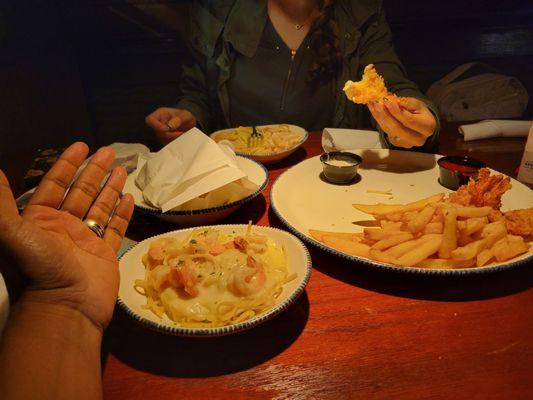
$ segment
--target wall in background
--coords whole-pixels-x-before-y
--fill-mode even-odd
[[[95,144],[132,140],[153,143],[152,135],[144,125],[144,116],[159,105],[173,105],[179,80],[181,59],[186,55],[180,31],[186,20],[187,1],[169,0],[80,0],[76,1],[36,2],[40,5],[17,2],[0,10],[0,47],[0,131],[2,148],[13,145],[13,138],[19,139],[20,146],[38,147],[69,143],[75,138],[83,138]],[[518,77],[533,94],[533,2],[526,0],[489,1],[485,0],[458,1],[385,0],[385,6],[398,53],[406,66],[410,77],[426,90],[430,84],[459,64],[476,60],[490,63],[505,73]],[[532,116],[530,103],[527,116]]]

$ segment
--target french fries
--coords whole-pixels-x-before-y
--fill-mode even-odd
[[[404,204],[393,205],[387,204],[376,204],[372,205],[358,204],[353,204],[353,207],[363,212],[374,215],[384,215],[394,213],[403,213],[409,211],[418,211],[424,208],[426,205],[439,202],[443,199],[444,195],[443,193],[440,193],[429,197],[412,203]]]
[[[355,241],[359,242],[362,238],[362,233],[354,233],[334,232],[310,229],[309,232],[310,234],[315,240],[323,242],[325,236],[331,236],[340,238],[351,241]]]
[[[470,218],[466,220],[464,229],[462,229],[462,234],[470,236],[471,235],[481,230],[488,223],[488,219],[486,217],[483,217],[479,218]]]
[[[387,237],[403,233],[402,231],[398,230],[394,230],[379,228],[364,228],[363,233],[364,231],[364,238],[370,240],[374,240],[378,241],[387,238]]]
[[[487,248],[483,250],[477,255],[476,260],[476,265],[477,267],[481,267],[483,266],[494,257],[494,254],[492,250]]]
[[[459,260],[461,261],[456,260],[435,258],[428,258],[423,260],[416,264],[415,263],[415,267],[420,268],[436,269],[451,268],[465,268],[473,266],[477,260],[472,259],[470,260]]]
[[[361,243],[348,240],[338,237],[325,235],[324,238],[324,243],[329,246],[333,248],[341,251],[351,255],[363,257],[368,258],[369,254],[370,246]]]
[[[402,224],[402,222],[401,221],[395,222],[388,220],[384,219],[380,221],[380,226],[384,229],[397,230],[397,231],[401,230]]]
[[[431,205],[427,205],[424,209],[408,222],[407,226],[407,230],[413,233],[417,233],[423,230],[426,225],[430,222],[435,212],[436,208]]]
[[[524,240],[521,236],[508,235],[496,242],[492,248],[493,254],[497,261],[504,261],[512,258],[518,255],[528,251],[528,247]]]
[[[401,243],[406,242],[414,238],[413,234],[409,233],[401,233],[389,236],[388,236],[378,241],[370,247],[377,250],[382,250],[387,249],[393,246]]]
[[[397,259],[396,258],[395,264],[402,266],[406,266],[411,267],[432,255],[436,253],[439,249],[441,245],[442,241],[442,236],[438,235],[440,236],[422,242],[419,246],[409,251]]]
[[[444,214],[444,229],[443,236],[439,250],[439,258],[450,258],[452,252],[457,246],[457,211],[455,207],[446,207]]]
[[[508,234],[505,221],[501,219],[490,223],[491,207],[464,206],[444,201],[444,195],[440,193],[421,200],[406,204],[352,204],[355,209],[371,214],[375,218],[378,227],[367,227],[358,233],[309,230],[310,235],[316,240],[340,251],[359,257],[363,257],[380,262],[399,266],[431,269],[483,267],[493,262],[505,261],[529,251],[529,246],[522,237]]]
[[[455,260],[462,261],[472,259],[476,257],[479,253],[487,247],[487,239],[479,239],[481,240],[474,241],[464,246],[455,249],[451,251],[451,258]]]
[[[386,249],[386,253],[393,257],[398,258],[408,252],[414,249],[418,246],[425,241],[437,236],[439,235],[429,235],[425,235],[417,239],[405,242],[398,245],[392,247],[387,250]]]
[[[487,206],[485,207],[462,206],[454,205],[457,211],[457,216],[460,217],[474,218],[475,217],[484,217],[488,215],[492,209],[492,208]]]
[[[439,234],[443,233],[443,223],[441,222],[429,222],[424,228],[422,232],[424,234]]]

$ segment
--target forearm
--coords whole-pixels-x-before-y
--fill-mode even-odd
[[[393,93],[401,97],[411,97],[416,98],[424,102],[432,113],[436,122],[436,127],[432,135],[426,139],[424,145],[417,147],[411,147],[410,150],[429,151],[436,151],[440,126],[438,115],[438,111],[434,105],[424,96],[415,83],[409,80],[406,75],[405,69],[397,56],[393,46],[391,33],[383,12],[380,12],[374,21],[365,32],[361,41],[361,69],[370,64],[374,64],[378,73],[383,76],[388,90]],[[387,135],[384,135],[380,126],[373,120],[372,122],[380,132],[384,140],[388,146],[394,148],[389,141]]]
[[[100,355],[102,331],[80,312],[65,306],[37,303],[24,294],[19,301],[12,309],[0,346],[0,391],[3,399],[86,399],[98,399],[102,397]]]

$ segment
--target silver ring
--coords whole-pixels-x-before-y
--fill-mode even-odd
[[[84,222],[90,230],[94,232],[98,237],[103,238],[104,236],[104,228],[96,221],[92,219],[85,219]]]

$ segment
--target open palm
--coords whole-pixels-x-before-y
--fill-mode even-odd
[[[110,148],[101,148],[64,196],[76,172],[88,153],[87,145],[76,143],[69,147],[39,185],[21,216],[17,212],[14,200],[4,175],[0,171],[0,245],[8,251],[30,283],[25,295],[34,301],[62,304],[79,310],[98,326],[105,327],[111,318],[119,284],[118,264],[116,255],[133,210],[133,202],[130,195],[124,195],[115,208],[127,174],[122,168],[116,168],[100,191],[100,184],[113,160],[114,154]],[[82,221],[83,217],[95,220],[105,229],[104,237],[100,238]]]

